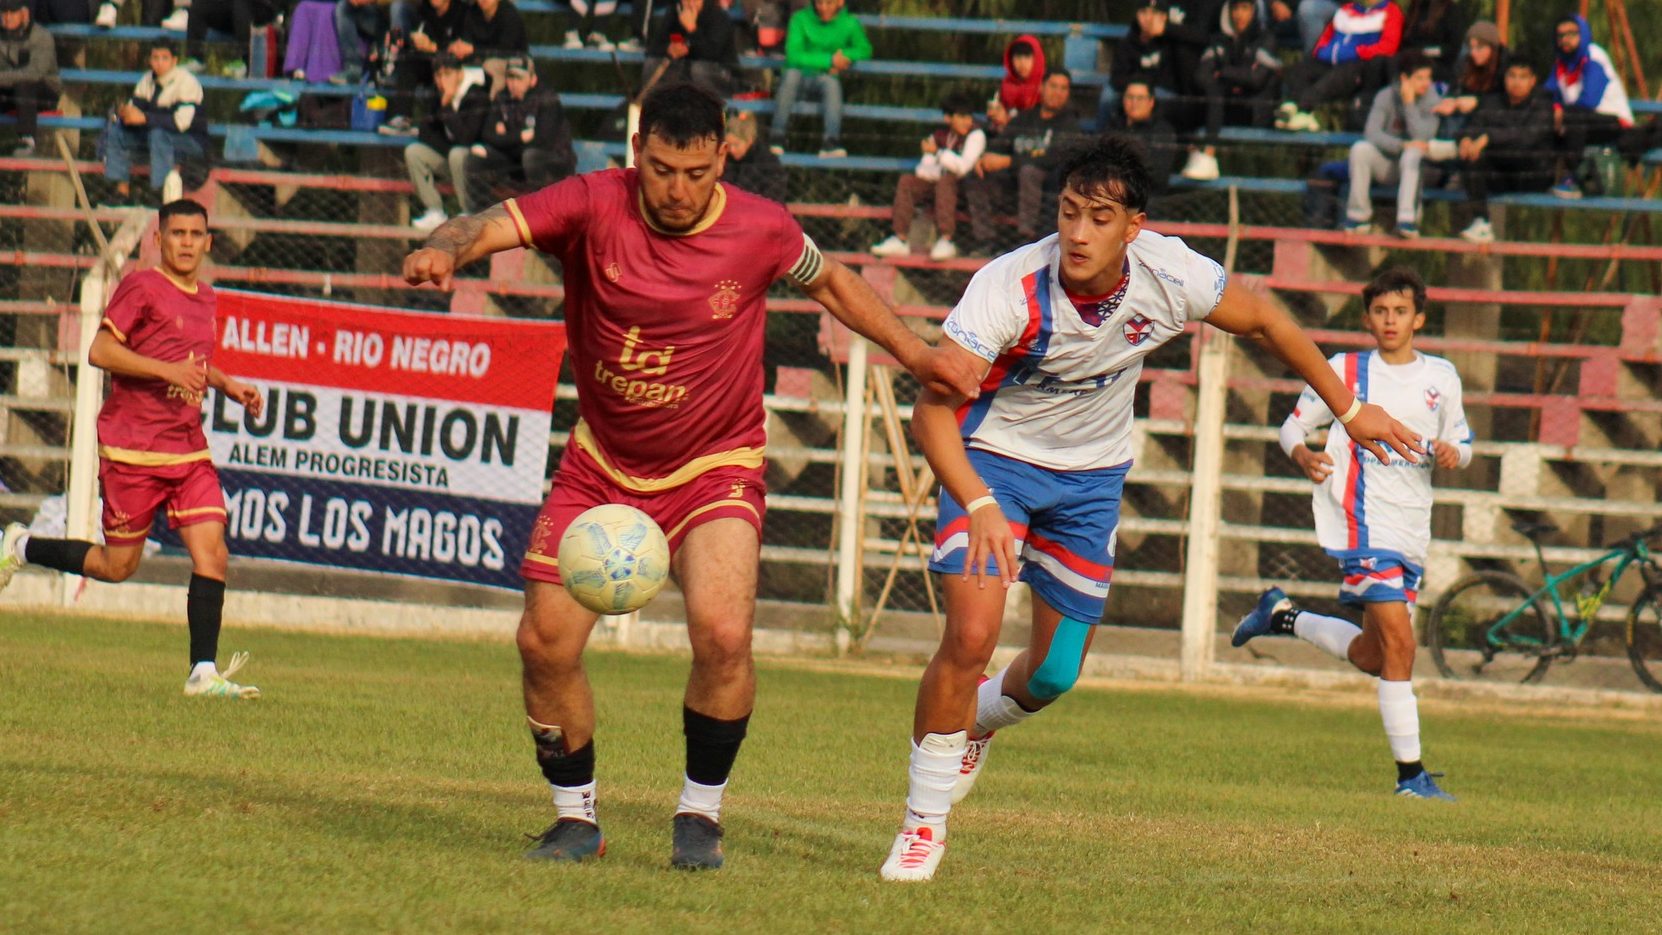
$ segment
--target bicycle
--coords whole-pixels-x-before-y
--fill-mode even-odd
[[[1545,562],[1539,537],[1558,531],[1551,523],[1518,521],[1512,528],[1532,542],[1545,585],[1533,589],[1519,576],[1504,571],[1480,571],[1458,580],[1440,596],[1427,622],[1427,641],[1431,657],[1445,678],[1538,683],[1555,659],[1573,659],[1614,587],[1628,570],[1637,566],[1646,585],[1629,610],[1624,627],[1627,652],[1638,679],[1652,691],[1662,692],[1662,568],[1648,541],[1662,535],[1662,525],[1626,537],[1605,547],[1607,554],[1553,575]],[[1560,586],[1582,575],[1588,576],[1573,597],[1574,615],[1567,612]],[[1606,565],[1616,564],[1608,577],[1601,577]]]

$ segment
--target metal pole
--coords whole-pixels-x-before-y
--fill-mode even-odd
[[[851,643],[851,628],[857,612],[861,572],[861,549],[863,542],[863,519],[859,509],[861,479],[863,475],[868,344],[862,336],[853,333],[850,338],[845,391],[845,408],[840,457],[841,486],[839,491],[837,576],[835,597],[839,623],[835,635],[838,653],[845,652]]]

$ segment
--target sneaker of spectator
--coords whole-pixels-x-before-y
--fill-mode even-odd
[[[220,71],[220,75],[227,78],[238,79],[247,77],[248,70],[247,65],[242,59],[234,59],[222,64]]]
[[[160,21],[159,26],[165,30],[182,33],[187,31],[189,19],[189,5],[180,5],[175,7],[171,13]]]
[[[100,5],[94,19],[94,25],[103,29],[109,29],[117,26],[118,16],[118,7],[113,3],[105,2]]]
[[[361,83],[364,78],[364,73],[362,68],[358,66],[349,66],[327,78],[329,84],[339,86],[352,86]]]
[[[390,136],[415,136],[418,130],[409,116],[398,115],[390,118],[376,129],[379,134]]]
[[[580,34],[574,30],[567,30],[564,35],[562,47],[567,50],[574,50],[584,48],[584,43]]]
[[[1417,239],[1421,236],[1416,222],[1399,222],[1395,229],[1395,233],[1399,238],[1409,240]]]
[[[820,159],[842,159],[848,157],[848,152],[836,138],[828,138],[822,142],[822,145],[817,154]]]
[[[1197,181],[1209,181],[1216,180],[1220,175],[1220,167],[1215,155],[1207,152],[1203,149],[1196,149],[1191,151],[1181,173],[1184,178]]]
[[[932,261],[943,261],[955,258],[959,255],[958,249],[951,238],[943,236],[938,238],[931,248],[929,256]]]
[[[910,254],[910,247],[906,240],[895,234],[890,235],[870,248],[870,253],[877,257],[890,258],[904,256]]]
[[[20,135],[17,139],[17,145],[11,152],[12,158],[29,158],[36,154],[36,141],[33,135]]]
[[[1476,243],[1491,243],[1495,238],[1490,219],[1479,217],[1472,220],[1460,235],[1466,241]]]
[[[179,67],[188,72],[194,75],[201,75],[206,69],[205,63],[200,59],[193,57],[187,57],[179,61]]]
[[[441,209],[429,208],[410,222],[411,227],[424,233],[429,233],[446,222],[448,218],[445,212]]]

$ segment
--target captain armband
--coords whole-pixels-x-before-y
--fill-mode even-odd
[[[786,275],[794,283],[800,287],[807,287],[812,285],[824,271],[824,258],[818,247],[805,232],[802,236],[803,246],[802,252],[796,262],[788,271]]]

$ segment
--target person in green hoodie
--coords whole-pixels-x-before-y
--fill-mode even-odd
[[[783,154],[791,112],[807,81],[809,91],[819,96],[824,112],[824,125],[819,155],[823,158],[842,158],[848,154],[839,141],[842,113],[841,77],[856,63],[871,58],[872,48],[858,20],[843,9],[845,0],[813,0],[812,8],[799,9],[789,21],[786,42],[785,67],[777,93],[775,117],[770,134],[770,149],[776,154]]]

